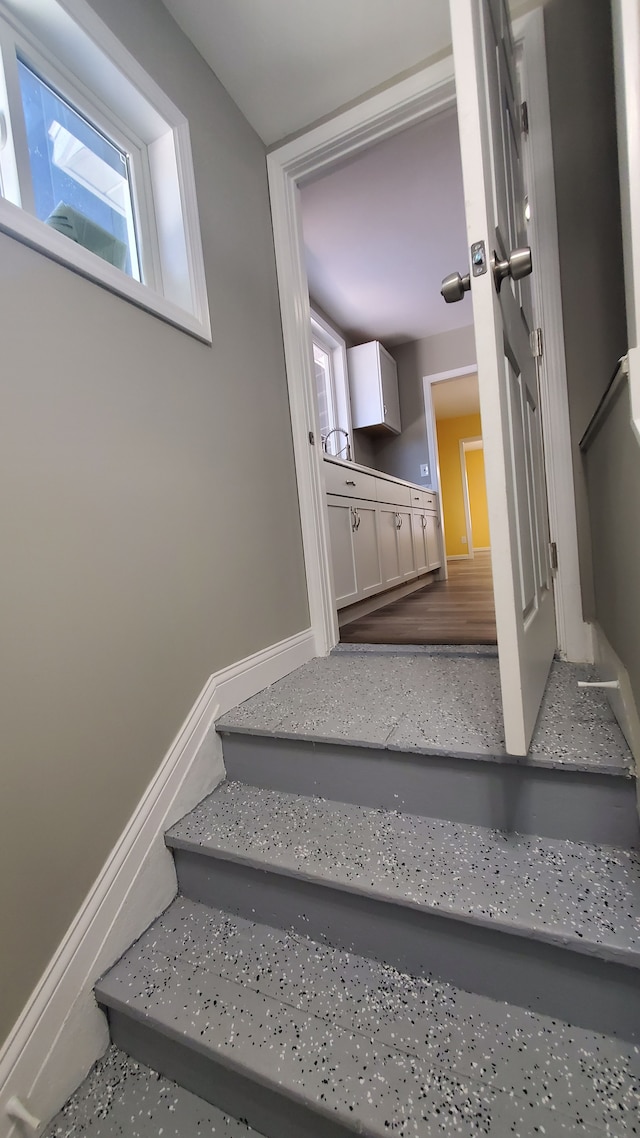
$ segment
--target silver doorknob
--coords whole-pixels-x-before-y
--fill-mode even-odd
[[[441,293],[446,303],[451,303],[459,301],[463,298],[465,292],[470,289],[470,278],[469,274],[462,276],[458,273],[453,273],[442,280]]]
[[[495,285],[498,292],[500,292],[502,281],[509,276],[515,281],[532,274],[532,256],[530,246],[512,250],[507,260],[499,260],[497,253],[493,252],[492,265]]]

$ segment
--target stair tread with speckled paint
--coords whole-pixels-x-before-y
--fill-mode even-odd
[[[226,782],[169,831],[166,837],[168,846],[246,864],[344,890],[567,947],[583,953],[640,967],[640,854],[607,846],[503,833],[481,827],[346,804]]]
[[[251,1072],[251,1076],[328,1114],[360,1134],[381,1135],[395,1132],[423,1137],[433,1134],[552,1135],[633,1135],[639,1101],[640,1053],[637,1047],[526,1010],[463,991],[445,982],[408,976],[386,965],[178,898],[98,985],[98,1000],[133,1017],[150,1021],[157,1031],[181,1040],[185,1047],[208,1051],[220,1064]]]
[[[217,723],[218,731],[325,741],[384,749],[392,753],[435,754],[569,771],[631,777],[633,766],[632,756],[603,691],[577,688],[578,681],[592,681],[597,678],[593,667],[556,661],[552,665],[527,760],[505,754],[498,656],[472,647],[427,647],[390,653],[372,645],[368,650],[346,651],[315,659],[223,715]]]
[[[46,1128],[42,1138],[157,1138],[231,1138],[260,1138],[257,1132],[244,1123],[230,1117],[160,1074],[112,1046],[94,1066],[85,1080],[59,1113]]]

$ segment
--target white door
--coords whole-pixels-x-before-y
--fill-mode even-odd
[[[524,225],[520,164],[520,108],[513,42],[505,0],[452,0],[450,8],[468,237],[470,250],[470,266],[491,542],[491,550],[506,748],[510,754],[526,755],[557,641],[548,550],[548,528],[536,362],[531,349],[527,298],[519,283],[506,276],[498,293],[493,272],[493,253],[503,263],[519,244]]]

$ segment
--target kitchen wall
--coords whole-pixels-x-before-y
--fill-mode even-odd
[[[462,469],[460,455],[460,439],[482,437],[480,414],[441,418],[436,421],[447,556],[465,556],[469,553],[466,539],[466,524]],[[468,452],[467,475],[473,531],[473,546],[479,548],[489,547],[489,534],[483,450]]]
[[[424,463],[431,464],[427,441],[422,377],[475,364],[475,346],[473,324],[455,331],[443,333],[405,344],[393,349],[392,354],[397,362],[402,430],[400,435],[377,439],[375,444],[376,464],[379,469],[391,475],[425,485],[431,485],[431,478],[421,478],[420,465]],[[466,299],[460,303],[469,303],[471,320],[470,300]]]
[[[8,237],[0,234],[0,307],[2,315],[0,494],[3,540],[3,586],[1,590],[3,734],[0,806],[5,868],[1,883],[0,1039],[10,1029],[210,673],[309,626],[263,145],[159,0],[92,0],[99,14],[190,119],[214,345],[207,346]]]

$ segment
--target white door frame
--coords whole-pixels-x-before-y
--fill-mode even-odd
[[[451,55],[341,113],[268,153],[267,161],[283,335],[311,625],[318,655],[325,655],[338,641],[338,622],[333,596],[326,500],[315,401],[315,384],[311,349],[309,296],[304,257],[298,187],[338,161],[456,104],[453,59]],[[524,17],[514,31],[522,39],[530,123],[539,125],[530,134],[532,154],[528,180],[529,198],[538,219],[533,247],[538,279],[546,282],[539,312],[543,312],[547,353],[541,402],[546,443],[546,460],[552,538],[558,543],[560,569],[555,581],[559,648],[572,659],[586,659],[590,644],[582,618],[565,365],[550,124],[542,9]],[[548,383],[545,370],[555,381]]]
[[[439,574],[439,580],[447,579],[448,575],[446,547],[446,540],[438,442],[437,436],[436,419],[432,388],[436,384],[449,380],[466,376],[477,373],[477,366],[475,362],[466,366],[424,376],[422,381],[425,412],[425,421],[429,462],[429,466],[431,473],[431,488],[438,493],[438,505],[442,546],[442,567]]]
[[[459,443],[461,471],[467,542],[467,557],[473,559],[476,550],[481,551],[487,551],[489,547],[476,547],[473,540],[472,522],[468,481],[468,470],[466,460],[467,452],[473,450],[483,450],[483,440],[481,435],[459,439]]]

